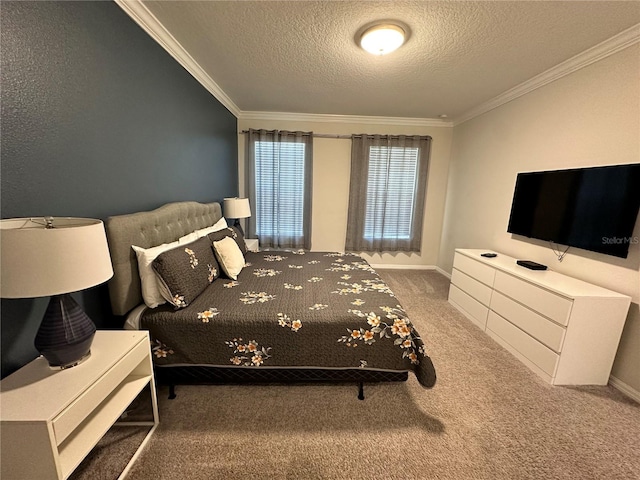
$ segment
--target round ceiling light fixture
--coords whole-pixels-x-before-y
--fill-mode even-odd
[[[406,33],[404,29],[397,25],[387,23],[383,24],[376,24],[366,29],[362,34],[360,38],[360,46],[366,51],[375,55],[385,55],[394,51],[404,44]]]

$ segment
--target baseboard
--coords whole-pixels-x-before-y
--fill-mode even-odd
[[[631,398],[640,404],[640,392],[636,390],[627,384],[623,382],[619,379],[613,376],[609,376],[609,384],[627,396]]]
[[[377,270],[393,269],[406,270],[434,270],[446,277],[450,280],[452,275],[437,266],[431,265],[417,265],[395,264],[371,264],[372,267]]]
[[[451,274],[447,272],[441,268],[437,266],[435,268],[436,272],[437,271],[441,274],[446,277],[450,280],[451,280]]]
[[[410,270],[437,270],[437,267],[433,265],[422,265],[400,264],[371,264],[372,267],[377,270],[391,269]]]

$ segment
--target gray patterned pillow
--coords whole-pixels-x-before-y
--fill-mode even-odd
[[[239,228],[235,226],[231,226],[233,227],[228,227],[230,228],[236,233],[236,237],[233,237],[236,242],[238,245],[244,257],[247,253],[247,248],[243,234]]]
[[[219,266],[212,250],[210,241],[207,237],[203,237],[193,242],[162,253],[153,261],[152,266],[161,283],[161,293],[167,301],[180,308],[186,307],[211,283],[219,276]]]
[[[231,237],[236,243],[240,249],[244,257],[247,252],[246,243],[245,245],[244,237],[236,227],[229,227],[224,229],[208,234],[208,236],[212,244],[221,240],[227,237]]]

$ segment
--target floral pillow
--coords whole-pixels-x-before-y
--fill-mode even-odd
[[[154,259],[163,252],[176,248],[180,243],[177,241],[168,244],[164,244],[148,248],[142,248],[132,244],[132,249],[135,251],[138,263],[138,267],[141,283],[142,296],[145,303],[148,307],[153,308],[165,303],[166,300],[161,292],[161,286],[153,269],[152,264]]]
[[[160,254],[152,263],[153,268],[161,284],[161,294],[167,301],[180,308],[186,307],[210,284],[219,276],[219,266],[214,255],[210,242],[207,237],[203,237],[193,242],[186,244]]]
[[[248,250],[247,249],[246,243],[242,232],[239,227],[234,226],[230,227],[236,235],[237,236],[232,235],[234,239],[235,240],[244,256],[246,256]]]

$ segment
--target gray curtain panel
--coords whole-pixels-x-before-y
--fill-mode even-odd
[[[420,252],[424,207],[430,154],[431,136],[417,136],[352,135],[352,148],[348,220],[345,250],[353,252],[394,252],[399,251]]]
[[[291,248],[311,249],[312,160],[313,152],[313,132],[300,132],[256,130],[250,129],[246,136],[245,160],[246,185],[251,203],[254,207],[255,213],[248,221],[248,238],[258,238],[261,247]]]

